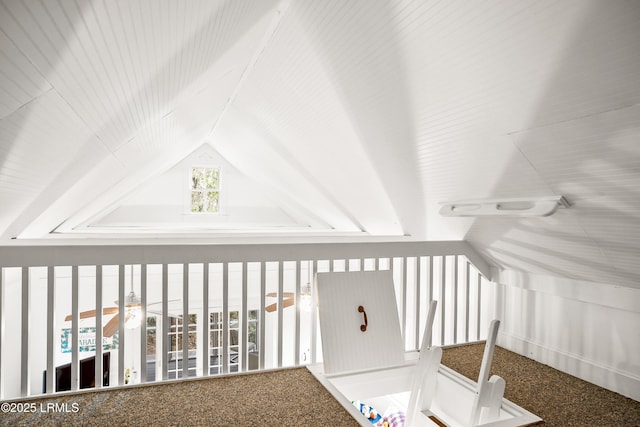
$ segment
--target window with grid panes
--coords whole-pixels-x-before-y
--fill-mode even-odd
[[[190,211],[196,213],[215,213],[219,212],[220,172],[218,168],[198,167],[191,168],[191,198]]]

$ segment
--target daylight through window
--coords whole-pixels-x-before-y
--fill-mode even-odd
[[[216,213],[219,211],[219,177],[220,173],[218,168],[207,168],[202,167],[198,168],[192,168],[191,173],[191,212]]]

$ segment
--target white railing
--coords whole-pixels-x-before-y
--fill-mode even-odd
[[[2,266],[0,301],[0,399],[11,399],[55,392],[64,370],[69,374],[69,388],[72,392],[89,385],[87,379],[102,378],[104,370],[109,372],[109,387],[138,382],[155,381],[293,366],[322,361],[314,292],[307,295],[307,283],[315,272],[392,269],[405,350],[419,349],[429,301],[438,300],[438,310],[432,339],[436,345],[449,345],[481,340],[489,320],[490,296],[483,290],[488,267],[465,242],[424,243],[312,244],[282,245],[22,247],[0,248]],[[128,330],[130,313],[126,300],[132,289],[140,303],[140,326]],[[305,311],[299,303],[304,298],[312,298],[311,311]],[[108,367],[103,365],[105,354],[109,354]],[[95,387],[102,387],[102,381],[95,381]]]

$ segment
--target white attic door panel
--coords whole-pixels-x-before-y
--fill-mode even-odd
[[[325,374],[341,373],[401,365],[404,357],[399,320],[391,271],[364,271],[358,272],[317,273],[316,282],[324,364]],[[366,314],[367,322],[366,332],[360,328],[364,323],[364,314],[358,311],[359,306],[363,307]]]

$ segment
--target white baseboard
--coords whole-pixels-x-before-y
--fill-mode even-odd
[[[497,344],[502,347],[579,378],[640,402],[640,378],[628,373],[587,360],[571,354],[537,344],[518,337],[501,332],[498,337]]]

